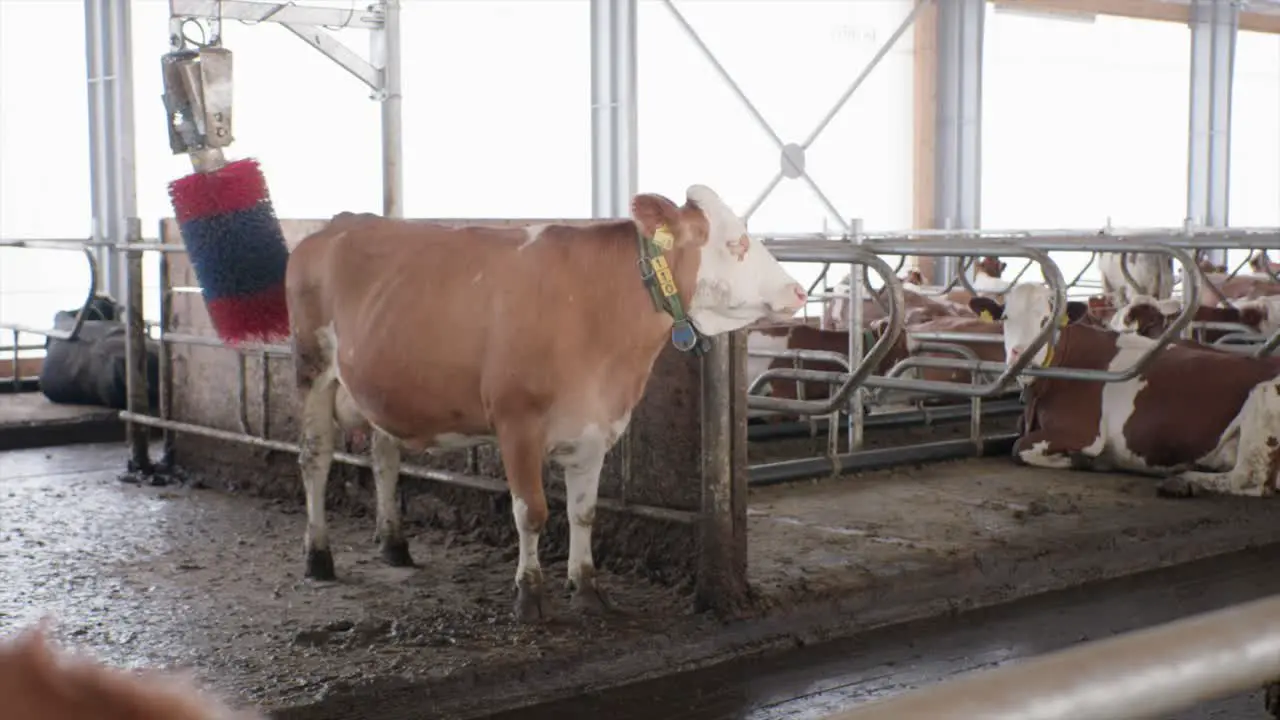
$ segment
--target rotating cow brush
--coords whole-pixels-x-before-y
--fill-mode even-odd
[[[232,142],[231,128],[231,53],[222,47],[203,46],[196,50],[180,50],[166,54],[162,59],[166,108],[169,114],[170,144],[174,154],[188,153],[196,172],[170,183],[169,192],[184,244],[215,330],[224,343],[233,345],[249,340],[273,340],[288,333],[288,316],[284,282],[289,253],[258,162],[248,158],[226,163],[221,150]]]

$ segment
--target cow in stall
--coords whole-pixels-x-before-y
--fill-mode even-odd
[[[1183,306],[1176,299],[1160,300],[1140,295],[1128,305],[1115,313],[1108,324],[1110,328],[1119,332],[1130,332],[1154,339],[1159,337],[1183,311]],[[1196,322],[1216,322],[1241,324],[1256,333],[1268,336],[1280,328],[1280,296],[1240,301],[1233,307],[1211,307],[1198,305],[1192,319]],[[1200,329],[1196,328],[1193,335],[1202,343],[1212,343],[1234,331],[1210,328]]]
[[[212,695],[203,693],[189,677],[151,672],[142,673],[107,666],[89,656],[65,651],[50,643],[43,623],[0,643],[0,694],[4,708],[0,716],[17,720],[78,720],[84,718],[103,720],[261,720],[264,716],[252,710],[234,710]]]
[[[1176,344],[1153,357],[1142,373],[1127,381],[1114,383],[1021,376],[1026,406],[1021,434],[1013,447],[1014,458],[1030,466],[1059,469],[1121,470],[1164,477],[1157,492],[1173,497],[1207,493],[1257,496],[1274,494],[1280,462],[1280,363],[1189,344]],[[1155,343],[1150,338],[1080,323],[1087,311],[1084,303],[1069,301],[1063,324],[1055,324],[1052,338],[1030,358],[1030,367],[1057,367],[1119,372],[1129,367]],[[1016,285],[1003,305],[987,299],[977,300],[1003,323],[1007,362],[1013,363],[1052,320],[1052,291],[1041,283]]]
[[[1172,296],[1175,279],[1172,257],[1156,253],[1113,253],[1103,252],[1098,254],[1098,267],[1101,278],[1103,294],[1115,308],[1123,307],[1138,295],[1152,296],[1158,299],[1166,299]],[[1136,286],[1130,284],[1124,273],[1125,267]]]
[[[911,332],[946,332],[996,334],[1001,332],[1000,325],[992,321],[973,317],[944,316],[908,325],[873,372],[883,376],[900,361],[914,354],[919,356],[957,358],[957,354],[940,351],[919,351],[917,342],[911,338]],[[826,330],[806,325],[797,324],[769,331],[752,330],[748,337],[748,347],[782,350],[808,350],[834,352],[848,358],[849,335],[848,330]],[[818,400],[830,397],[832,386],[825,382],[781,380],[766,381],[757,393],[785,399],[798,399],[797,386],[802,384],[803,400]],[[748,374],[753,379],[768,369],[798,367],[802,369],[829,372],[843,372],[846,368],[834,362],[822,360],[802,360],[798,362],[785,358],[748,357]],[[971,372],[961,369],[931,368],[911,368],[905,376],[945,382],[968,383],[972,381]],[[1003,361],[1003,351],[999,342],[959,341],[954,343],[968,348],[983,360],[998,362]],[[863,333],[863,352],[869,352],[889,325],[886,318],[871,323]]]
[[[496,440],[506,473],[519,540],[514,614],[520,622],[536,621],[550,615],[538,546],[548,515],[542,467],[546,459],[564,468],[569,522],[568,576],[574,610],[596,613],[609,609],[596,581],[591,542],[599,480],[606,453],[625,430],[665,343],[721,335],[762,319],[785,321],[805,307],[806,292],[722,199],[707,186],[692,185],[682,206],[658,194],[635,195],[630,219],[579,226],[549,224],[510,228],[472,226],[452,228],[414,221],[342,214],[298,244],[289,257],[286,278],[290,336],[302,409],[300,466],[306,497],[305,576],[320,580],[335,579],[325,508],[326,487],[334,451],[333,425],[371,427],[371,461],[375,483],[377,538],[386,564],[412,566],[396,499],[401,449],[462,448]]]
[[[1280,295],[1280,285],[1268,274],[1238,274],[1232,277],[1227,274],[1225,267],[1202,263],[1203,275],[1197,278],[1200,304],[1206,307],[1216,307],[1227,303],[1236,304],[1240,300],[1253,300]]]
[[[1249,260],[1249,264],[1254,273],[1262,275],[1275,275],[1280,274],[1280,265],[1269,260],[1266,250],[1255,253]],[[1222,271],[1225,272],[1225,266]]]
[[[919,323],[933,318],[953,316],[974,317],[972,311],[964,304],[945,298],[935,298],[924,294],[920,286],[910,283],[904,283],[904,318],[906,323]],[[849,286],[847,277],[832,290],[839,295],[824,302],[823,326],[831,328],[847,328],[850,321],[847,315]],[[875,297],[863,297],[862,328],[868,328],[871,323],[885,319],[888,303],[884,287],[875,292]],[[913,270],[914,276],[919,277],[919,270]]]

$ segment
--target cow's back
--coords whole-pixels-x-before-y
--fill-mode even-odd
[[[1143,456],[1150,465],[1167,466],[1200,458],[1213,450],[1222,434],[1237,416],[1250,392],[1260,383],[1280,375],[1280,363],[1273,359],[1259,359],[1192,344],[1179,343],[1168,346],[1139,376],[1141,387],[1133,398],[1133,411],[1123,429],[1127,444],[1134,452]]]

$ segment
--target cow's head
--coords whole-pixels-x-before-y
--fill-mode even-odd
[[[1022,355],[1052,318],[1053,293],[1047,286],[1037,283],[1023,283],[1015,286],[1005,295],[1005,305],[990,298],[979,296],[970,299],[970,308],[982,318],[1003,322],[1003,334],[1006,351],[1006,362],[1012,364]],[[1067,304],[1067,323],[1079,322],[1087,315],[1088,309],[1086,303],[1071,300]],[[1027,366],[1044,366],[1050,348],[1056,338],[1051,338],[1049,342],[1039,349]]]
[[[1108,325],[1113,331],[1134,333],[1151,338],[1159,337],[1181,311],[1180,303],[1174,299],[1158,300],[1149,296],[1141,295],[1132,300],[1127,306],[1117,310],[1111,317]]]
[[[976,269],[980,271],[984,274],[994,279],[1000,279],[1004,271],[1007,267],[1007,263],[994,256],[984,256],[976,265]]]
[[[759,240],[750,236],[743,221],[708,186],[695,185],[688,187],[686,204],[680,208],[666,198],[655,194],[639,194],[632,201],[632,216],[645,234],[651,237],[664,224],[671,232],[677,247],[696,247],[701,255],[696,285],[688,311],[691,321],[703,335],[716,335],[741,328],[760,319],[781,320],[793,317],[807,302],[807,293]]]

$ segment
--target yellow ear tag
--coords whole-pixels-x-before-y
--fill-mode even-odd
[[[1066,327],[1069,323],[1069,318],[1065,313],[1058,322],[1059,327]]]
[[[664,224],[655,230],[653,237],[653,244],[664,251],[672,249],[674,243],[674,237],[670,230]]]
[[[985,309],[980,312],[979,317],[983,322],[994,322],[994,319],[990,311]]]

